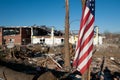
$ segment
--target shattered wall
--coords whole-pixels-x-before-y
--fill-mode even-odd
[[[21,30],[21,34],[22,44],[26,45],[27,44],[31,43],[31,28],[25,27],[27,28],[22,28]]]
[[[21,43],[21,37],[20,30],[21,32],[20,28],[3,28],[3,39],[5,42],[5,44],[7,44],[11,42],[13,42],[15,44],[20,45]]]
[[[0,35],[3,35],[3,38],[0,36],[1,38],[0,38],[0,42],[1,44],[8,44],[8,43],[13,42],[14,44],[16,44],[16,45],[29,44],[31,42],[31,28],[26,27],[25,29],[24,27],[17,27],[17,28],[16,27],[5,27],[5,28],[1,28],[3,30],[3,33],[2,32],[0,32]],[[3,39],[3,40],[2,40]]]

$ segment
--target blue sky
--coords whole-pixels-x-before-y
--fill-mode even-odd
[[[65,0],[0,0],[0,25],[5,26],[31,26],[35,24],[38,25],[45,25],[50,27],[53,26],[58,30],[64,30],[65,20]],[[100,32],[106,32],[104,31],[111,32],[120,32],[120,0],[96,0],[96,4],[95,19],[95,25],[99,26]],[[81,10],[81,0],[69,0],[70,8],[70,28],[72,30],[79,30],[79,28],[81,16],[82,11]]]

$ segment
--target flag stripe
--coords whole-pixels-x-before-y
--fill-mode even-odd
[[[81,56],[83,56],[83,52],[84,54],[86,50],[87,51],[89,47],[90,44],[91,46],[93,41],[92,40],[90,41],[89,42],[84,48],[81,52],[81,54],[78,59],[75,60],[75,64],[78,60],[79,58],[80,60]]]
[[[75,55],[75,60],[80,53],[79,52],[80,49],[78,44],[78,49],[77,48],[76,53],[78,53],[78,55]],[[91,20],[89,25],[87,27],[93,28],[94,27],[90,27],[94,20],[94,18],[91,19],[93,20]],[[89,28],[85,30],[84,35],[85,33]],[[91,33],[88,31],[89,32],[85,34],[87,34]],[[86,37],[88,35],[83,36]],[[81,41],[80,39],[79,41]],[[81,43],[77,43],[79,44]],[[84,41],[84,40],[83,39],[83,41]]]
[[[84,27],[83,25],[83,29],[81,25],[81,27],[80,31],[81,29],[79,36],[80,36],[79,39],[84,36],[82,35],[84,31],[86,25],[88,25],[86,23],[88,18],[89,18],[90,13],[89,11],[82,23],[85,25]],[[81,40],[78,40],[78,46],[79,46]],[[78,49],[78,47],[76,48]]]
[[[83,35],[84,33],[84,38],[83,36],[81,43],[82,41],[81,45],[82,45],[84,41],[89,35],[93,30],[93,27],[91,27],[93,24],[94,18],[92,18],[91,22],[87,25],[85,29]]]
[[[93,42],[92,39],[89,39],[93,36],[90,36],[94,34],[92,32],[91,34],[86,41],[87,42],[83,42],[85,43],[80,47],[82,48],[80,54],[82,54],[78,57],[81,58],[82,55],[86,52]]]
[[[88,56],[90,51],[92,50],[93,46],[92,44],[89,48],[79,60],[78,63],[78,65]]]
[[[77,51],[81,43],[80,44],[81,39],[80,37],[77,44],[76,46],[77,46],[76,52]],[[80,34],[83,34],[84,28],[86,27],[83,28],[82,29]],[[76,57],[76,56],[79,54],[76,54],[75,59]],[[82,35],[79,36],[81,37]],[[84,25],[86,26],[86,24]]]
[[[90,15],[90,17],[86,18],[89,19],[89,21],[87,22],[86,23],[81,30],[79,35],[80,35],[79,40],[78,40],[77,50],[81,43],[80,44],[82,37],[84,36],[83,34],[86,32],[84,30],[86,29],[86,27],[90,26],[88,24],[90,23],[92,23],[93,20],[91,21],[91,18],[94,19],[92,15]],[[91,22],[89,22],[90,20]],[[89,23],[87,24],[87,23]],[[88,25],[88,26],[87,25]]]
[[[90,63],[91,65],[92,58],[90,58],[86,65],[82,68],[84,69],[79,70],[81,69],[76,69],[82,73],[84,73],[84,71],[88,68],[89,68]]]
[[[84,8],[83,9],[81,21],[80,28],[78,36],[78,41],[76,45],[76,51],[73,63],[73,66],[77,68],[77,70],[81,72],[82,75],[89,66],[91,62],[92,58],[93,41],[93,37],[94,33],[93,28],[94,30],[94,15],[95,9],[94,11],[95,5],[94,7],[95,1],[96,0],[86,0],[85,4],[86,3]]]
[[[84,59],[78,67],[77,69],[81,69],[85,66],[92,56],[92,52],[93,51],[90,52],[91,54],[88,55],[87,58]]]

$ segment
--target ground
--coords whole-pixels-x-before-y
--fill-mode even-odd
[[[102,67],[102,71],[104,71],[106,67],[111,71],[111,75],[112,74],[118,73],[120,76],[120,67],[119,69],[120,65],[120,51],[119,46],[111,44],[102,44],[104,45],[94,46],[94,50],[95,52],[93,54],[92,59],[91,70],[92,72],[93,68],[97,68],[96,71],[99,70],[97,71],[101,70]],[[7,79],[5,80],[22,80],[20,79],[25,80],[36,80],[35,77],[36,75],[34,74],[35,75],[31,74],[27,74],[22,72],[23,73],[16,71],[15,71],[4,66],[0,66],[0,78],[6,79],[5,78]],[[40,75],[38,76],[40,77],[37,76],[38,80],[44,80],[46,78],[48,80],[48,79],[51,80],[57,80],[57,79],[51,72],[47,72],[47,73]],[[104,58],[104,63],[103,61]],[[73,57],[73,54],[72,55]]]

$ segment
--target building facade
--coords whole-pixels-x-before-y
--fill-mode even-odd
[[[20,45],[27,44],[31,42],[31,28],[25,27],[0,27],[0,45],[7,45],[7,44],[12,42],[13,43],[16,45]]]
[[[14,43],[16,45],[20,45],[35,44],[39,44],[43,43],[50,46],[55,45],[59,45],[63,44],[64,40],[63,33],[59,31],[55,30],[53,29],[55,28],[51,28],[44,26],[31,26],[29,27],[0,27],[0,45],[6,45],[10,43]]]

